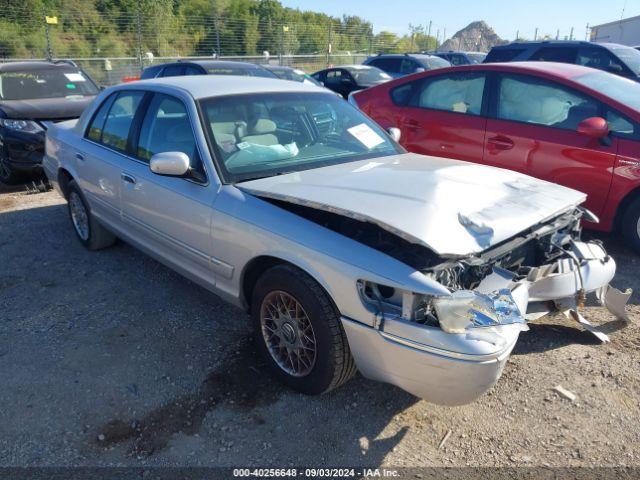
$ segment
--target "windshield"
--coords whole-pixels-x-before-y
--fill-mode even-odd
[[[602,71],[596,71],[573,78],[573,80],[587,87],[597,91],[611,98],[636,110],[640,110],[640,84],[632,80]]]
[[[39,70],[32,70],[20,72],[6,72],[0,73],[0,100],[19,100],[87,96],[97,95],[98,90],[91,80],[78,70],[69,70],[57,68],[50,68]]]
[[[218,66],[214,67],[207,67],[207,74],[218,75],[229,75],[252,76],[271,78],[279,78],[271,72],[265,69],[260,67],[254,68],[250,68],[230,66]]]
[[[435,56],[422,60],[422,62],[427,64],[429,70],[433,69],[442,68],[443,68],[451,66],[451,63],[445,59]]]
[[[301,70],[296,69],[282,68],[275,68],[270,70],[274,74],[281,79],[289,80],[294,81],[311,83],[318,86],[322,86],[322,84],[312,77]]]
[[[345,68],[353,77],[358,84],[362,84],[379,83],[391,80],[392,77],[377,67],[359,65]]]
[[[483,62],[487,55],[486,53],[478,52],[469,52],[466,54],[472,64],[478,64]]]
[[[318,93],[288,93],[277,93],[240,95],[206,99],[200,102],[208,135],[224,177],[229,182],[236,182],[336,164],[402,153],[403,149],[389,139],[381,128],[348,103],[332,94]]]
[[[640,75],[640,51],[630,47],[616,46],[610,46],[609,49],[623,62],[628,66],[635,75]]]

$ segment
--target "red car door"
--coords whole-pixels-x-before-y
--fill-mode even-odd
[[[401,109],[398,120],[401,131],[401,144],[409,151],[418,153],[478,162],[482,161],[486,119],[482,116],[483,96],[486,76],[484,72],[453,72],[429,77],[416,81],[408,105]],[[407,84],[399,88],[408,88]]]
[[[618,145],[617,137],[595,138],[577,131],[579,123],[586,119],[603,115],[603,107],[597,100],[563,85],[533,76],[516,74],[502,74],[497,77],[494,99],[490,107],[490,117],[487,121],[483,163],[518,171],[587,193],[586,207],[598,215],[602,213],[609,193]]]

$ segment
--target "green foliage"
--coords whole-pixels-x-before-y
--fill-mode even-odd
[[[46,42],[44,16],[58,16],[58,24],[49,26],[52,49],[56,57],[104,57],[133,56],[150,51],[154,56],[231,55],[261,55],[266,50],[273,56],[280,54],[327,54],[330,47],[332,54],[355,53],[402,52],[412,50],[431,50],[436,47],[434,38],[427,36],[422,27],[411,27],[411,34],[400,37],[390,32],[381,32],[374,36],[372,24],[357,16],[332,17],[325,14],[284,7],[278,0],[0,0],[0,57],[44,57],[46,50]]]

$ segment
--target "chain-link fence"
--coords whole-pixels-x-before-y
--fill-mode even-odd
[[[411,35],[399,36],[386,31],[375,35],[372,24],[357,17],[334,18],[319,14],[297,12],[299,17],[273,20],[266,14],[251,10],[217,14],[214,1],[181,2],[178,10],[173,0],[142,0],[132,4],[128,10],[114,8],[98,10],[96,5],[115,3],[60,0],[57,7],[42,7],[38,0],[4,0],[0,13],[0,61],[40,58],[70,58],[87,70],[101,84],[119,83],[123,78],[138,75],[143,67],[153,63],[190,58],[222,58],[294,66],[310,72],[332,64],[361,63],[369,54],[429,50],[436,48],[437,40],[419,27],[412,27]]]

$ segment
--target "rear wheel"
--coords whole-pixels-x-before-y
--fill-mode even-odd
[[[68,185],[68,204],[70,219],[77,237],[82,244],[89,250],[97,250],[110,246],[115,242],[116,238],[112,233],[107,230],[94,218],[88,205],[83,195],[75,181],[71,181]]]
[[[634,200],[627,208],[622,218],[622,232],[625,239],[629,246],[635,250],[640,255],[640,197]]]
[[[339,315],[325,291],[307,274],[292,266],[282,265],[271,268],[260,277],[253,291],[251,309],[258,345],[270,368],[278,379],[288,386],[305,394],[321,394],[341,385],[354,375],[356,369],[340,319]]]

